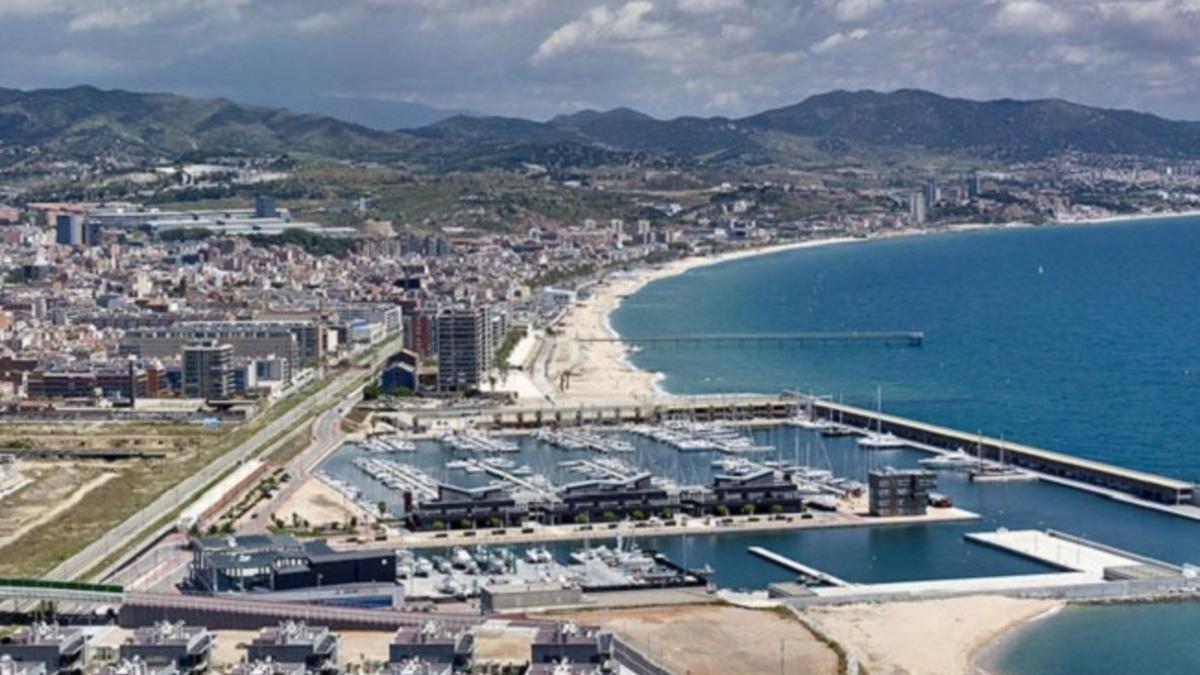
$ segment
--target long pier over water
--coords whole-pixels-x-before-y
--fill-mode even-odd
[[[1129,469],[1022,444],[960,431],[951,428],[796,394],[778,396],[744,395],[665,397],[630,401],[623,405],[541,406],[517,406],[469,411],[413,411],[411,421],[414,430],[421,431],[441,425],[452,419],[470,417],[473,425],[495,429],[528,430],[545,426],[610,425],[660,422],[675,419],[705,422],[731,422],[757,420],[783,420],[803,412],[863,430],[880,428],[917,445],[946,450],[964,449],[974,454],[1032,471],[1043,476],[1086,484],[1164,505],[1196,504],[1195,485],[1189,482]]]
[[[612,342],[648,346],[669,345],[673,346],[692,345],[728,345],[767,344],[771,343],[809,345],[848,343],[874,343],[918,347],[924,343],[924,333],[920,331],[852,331],[848,332],[809,332],[661,335],[581,338],[575,338],[581,343]]]

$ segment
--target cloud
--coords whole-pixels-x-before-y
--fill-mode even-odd
[[[346,9],[338,11],[321,11],[304,17],[296,22],[296,29],[303,33],[319,33],[342,27],[351,21],[356,15],[355,11]]]
[[[356,98],[382,100],[411,99],[451,108],[543,118],[577,105],[637,107],[659,116],[686,114],[738,114],[787,104],[830,89],[917,87],[972,98],[1034,98],[1052,95],[1087,103],[1146,109],[1181,118],[1200,118],[1200,0],[338,0],[0,0],[0,86],[41,87],[84,83],[141,90],[164,90],[287,105],[323,100],[319,92],[352,92]]]
[[[855,22],[864,20],[882,9],[886,4],[886,0],[826,0],[825,4],[829,7],[836,19],[842,22]]]
[[[1068,32],[1075,24],[1070,14],[1038,0],[1005,0],[995,14],[994,23],[1001,30],[1012,33],[1054,34]]]
[[[742,0],[677,0],[676,6],[680,12],[699,14],[704,14],[744,9],[745,6]]]
[[[673,32],[669,24],[652,20],[648,17],[654,9],[654,4],[646,0],[632,0],[614,11],[602,5],[590,9],[579,17],[557,28],[538,46],[531,59],[536,63],[547,61],[566,53],[602,46],[616,47],[643,44],[666,38]]]
[[[836,49],[847,43],[864,39],[871,33],[866,29],[856,29],[845,33],[840,32],[832,34],[811,46],[810,51],[816,54],[823,54]]]

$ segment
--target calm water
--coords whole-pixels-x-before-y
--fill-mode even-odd
[[[1200,452],[1192,440],[1200,397],[1200,281],[1195,265],[1200,250],[1200,218],[1104,225],[991,231],[892,240],[791,252],[701,269],[653,284],[625,302],[611,319],[622,334],[836,330],[924,330],[928,339],[921,349],[846,348],[648,349],[633,356],[636,365],[664,373],[664,388],[679,393],[734,391],[773,392],[792,387],[844,396],[847,401],[870,405],[876,385],[884,387],[886,410],[1127,466],[1193,480],[1200,479]],[[1200,644],[1191,633],[1200,622],[1200,602],[1071,608],[1020,633],[1000,647],[989,666],[1010,675],[1073,673],[1190,673],[1200,671]],[[1200,525],[1143,512],[1045,484],[989,488],[942,484],[963,506],[982,509],[991,524],[1054,526],[1173,561],[1200,561]],[[927,557],[954,550],[947,540],[958,526],[930,528],[920,536]]]
[[[1051,617],[1031,624],[997,646],[996,652],[983,659],[981,665],[990,672],[1007,675],[1075,675],[1081,673],[1092,675],[1128,675],[1144,673],[1159,675],[1191,675],[1200,670],[1200,650],[1196,648],[1195,629],[1200,623],[1200,602],[1180,602],[1149,605],[1121,605],[1069,607]]]
[[[651,284],[625,302],[612,316],[613,327],[624,335],[845,330],[925,330],[927,339],[923,348],[847,347],[659,347],[642,350],[632,358],[638,366],[665,373],[664,388],[677,393],[738,391],[774,393],[787,388],[844,396],[846,401],[872,406],[879,384],[888,411],[1178,477],[1200,480],[1200,449],[1193,440],[1200,396],[1200,319],[1200,219],[1173,219],[1125,224],[1031,228],[913,237],[793,251],[704,268]]]

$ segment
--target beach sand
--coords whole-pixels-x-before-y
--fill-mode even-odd
[[[531,405],[584,405],[629,404],[631,400],[648,403],[669,396],[658,384],[662,375],[641,370],[629,364],[629,347],[620,342],[580,342],[581,339],[618,337],[608,322],[608,317],[624,298],[635,293],[647,284],[705,266],[784,251],[897,237],[1034,226],[1020,223],[997,224],[965,223],[934,229],[910,228],[874,233],[866,237],[830,237],[747,249],[711,256],[697,256],[676,260],[662,265],[609,275],[592,287],[590,295],[569,308],[560,322],[549,331],[540,332],[523,347],[519,362],[497,389],[514,393],[520,403]],[[1056,224],[1076,226],[1101,223],[1196,216],[1200,210],[1168,214],[1138,214],[1068,220]]]
[[[660,375],[638,369],[629,363],[629,348],[621,342],[581,342],[581,339],[617,337],[608,322],[608,315],[617,308],[622,300],[654,281],[678,275],[700,267],[789,250],[860,241],[853,238],[827,238],[744,250],[717,255],[685,258],[662,265],[609,276],[594,286],[588,298],[577,302],[554,329],[554,334],[545,336],[538,355],[534,358],[533,375],[528,379],[541,395],[534,398],[559,404],[597,405],[614,403],[647,402],[669,396],[656,385]]]
[[[1061,601],[1024,599],[982,595],[976,596],[920,601],[807,608],[800,615],[818,631],[842,646],[848,654],[873,675],[961,675],[970,672],[974,654],[1009,628],[1061,606]]]

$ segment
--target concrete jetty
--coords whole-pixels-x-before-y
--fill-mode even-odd
[[[811,567],[759,546],[752,546],[747,549],[751,553],[781,566],[797,572],[803,576],[819,581],[831,587],[848,587],[854,585],[835,576]]]

